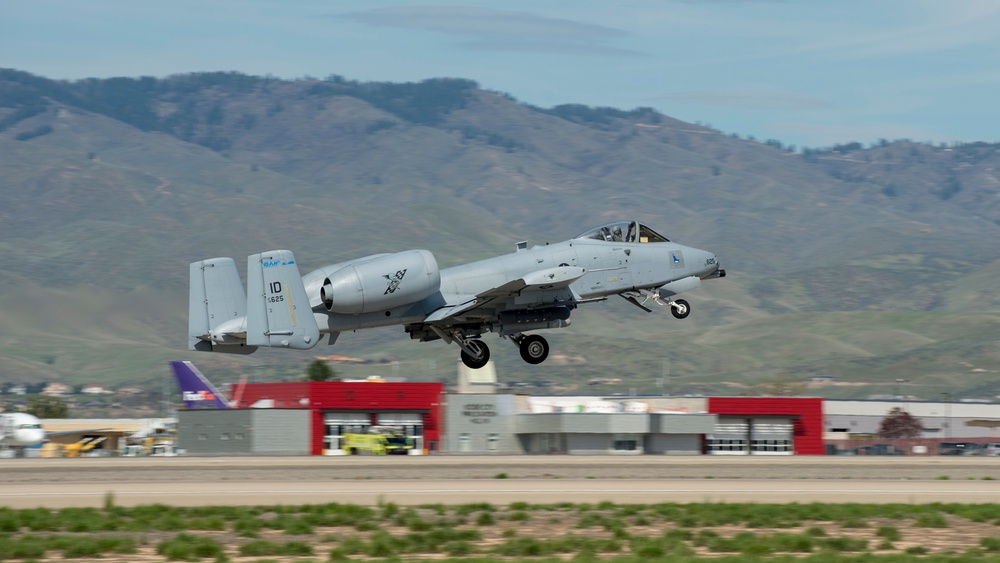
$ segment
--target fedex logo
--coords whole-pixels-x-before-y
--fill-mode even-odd
[[[182,399],[185,401],[213,401],[216,399],[214,394],[204,390],[200,390],[198,391],[186,391],[182,392]]]

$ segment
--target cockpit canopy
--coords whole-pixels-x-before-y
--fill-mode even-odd
[[[606,241],[640,243],[669,242],[667,238],[659,234],[645,225],[632,221],[619,221],[599,226],[588,230],[573,238],[578,239],[590,239]]]

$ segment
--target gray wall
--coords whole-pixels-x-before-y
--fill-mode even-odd
[[[237,454],[308,455],[310,451],[310,411],[306,409],[221,409],[217,410],[199,409],[178,412],[177,446],[189,455],[230,455]]]
[[[442,452],[450,454],[518,454],[524,452],[514,432],[514,425],[519,397],[514,395],[480,394],[452,394],[446,396],[446,403],[444,409],[444,427],[442,435]],[[492,442],[496,449],[489,449]],[[496,438],[491,442],[491,436]]]
[[[650,454],[673,455],[702,455],[702,437],[699,435],[680,435],[658,434],[652,434],[647,437],[645,449],[645,453]]]

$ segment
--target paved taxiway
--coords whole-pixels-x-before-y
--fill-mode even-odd
[[[410,504],[489,502],[499,504],[521,501],[537,503],[614,501],[620,503],[693,502],[805,502],[918,503],[933,502],[1000,503],[1000,458],[936,457],[882,458],[808,456],[740,458],[683,457],[535,456],[463,457],[455,456],[344,458],[294,457],[17,459],[0,461],[0,506],[29,507],[101,506],[109,493],[120,506],[157,503],[188,506],[205,505],[298,504],[336,502],[372,505],[382,500]]]

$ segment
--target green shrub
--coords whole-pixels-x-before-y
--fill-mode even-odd
[[[265,540],[255,540],[242,545],[239,549],[239,555],[244,556],[306,556],[313,555],[313,547],[303,542],[293,541],[281,543]]]
[[[932,513],[927,513],[919,514],[915,520],[914,526],[918,527],[933,528],[945,528],[950,527],[944,515],[938,512],[934,512]]]
[[[264,525],[260,520],[252,517],[243,517],[233,523],[233,531],[241,537],[254,538],[258,537],[260,531]]]
[[[876,535],[883,538],[888,541],[899,541],[902,537],[900,532],[898,528],[894,526],[881,526],[876,530]]]
[[[497,509],[489,503],[481,502],[479,503],[470,503],[461,505],[455,508],[456,515],[467,516],[477,512],[492,512]]]
[[[295,518],[287,520],[282,528],[285,535],[312,535],[314,531],[313,527],[303,518]]]
[[[366,544],[361,538],[354,536],[350,536],[343,539],[340,543],[337,549],[346,555],[351,555],[363,553],[366,548]]]
[[[491,512],[483,512],[478,515],[476,521],[476,525],[481,526],[490,526],[495,524],[495,520]]]
[[[172,539],[161,542],[157,545],[157,553],[172,561],[180,560],[187,561],[213,557],[218,558],[224,557],[223,547],[213,538],[182,533]]]
[[[47,550],[46,542],[37,536],[28,535],[20,538],[16,538],[0,537],[0,555],[4,559],[40,559],[45,558]]]
[[[1000,551],[1000,537],[985,537],[980,540],[980,545],[986,550],[991,552],[995,552]]]
[[[693,539],[694,535],[690,530],[682,529],[670,529],[665,531],[663,535],[665,539],[673,541],[689,541]]]
[[[474,552],[475,550],[472,544],[466,541],[453,541],[444,545],[442,549],[447,555],[454,557],[460,557],[468,555]]]
[[[808,553],[813,551],[815,544],[813,537],[807,534],[799,534],[779,533],[768,538],[768,542],[774,552],[780,552],[803,553]]]
[[[507,519],[511,521],[525,522],[530,520],[530,516],[527,512],[521,511],[517,511],[511,513],[507,515]]]
[[[831,538],[823,538],[817,540],[818,545],[823,548],[832,551],[840,551],[855,552],[864,551],[868,546],[868,541],[860,538],[837,537]]]
[[[384,531],[378,531],[373,534],[365,547],[364,552],[367,556],[382,558],[394,556],[396,553],[396,540],[388,533]]]

